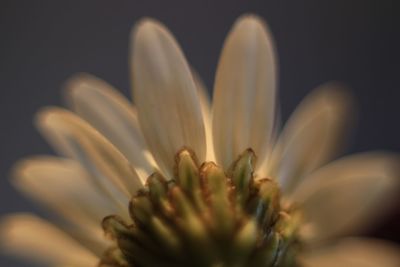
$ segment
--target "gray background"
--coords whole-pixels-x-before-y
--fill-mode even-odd
[[[259,1],[104,1],[1,1],[0,12],[0,143],[0,214],[29,210],[40,211],[11,188],[8,182],[8,172],[13,163],[23,156],[40,153],[52,153],[49,147],[32,127],[32,116],[41,106],[62,104],[60,90],[64,80],[76,72],[85,71],[99,76],[129,94],[129,84],[127,63],[129,31],[134,22],[144,16],[152,16],[162,21],[175,33],[189,60],[204,78],[207,85],[211,88],[217,61],[223,40],[233,21],[243,12],[254,12],[266,18],[274,34],[278,49],[280,65],[280,94],[284,119],[292,111],[297,103],[313,88],[324,81],[337,80],[347,83],[356,97],[361,116],[348,151],[353,152],[378,149],[400,152],[399,101],[399,90],[400,28],[399,7],[394,5],[395,1],[353,0]],[[400,216],[400,204],[392,215],[368,234],[400,242],[400,233],[398,223]],[[1,256],[0,266],[27,266]]]

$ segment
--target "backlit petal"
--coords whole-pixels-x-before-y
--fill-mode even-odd
[[[213,103],[213,136],[217,161],[227,168],[246,148],[252,148],[262,162],[267,152],[267,147],[273,130],[275,114],[276,82],[276,69],[275,48],[267,27],[261,19],[255,16],[242,16],[234,25],[225,42],[220,59],[215,79]]]
[[[295,201],[302,204],[306,219],[308,223],[303,230],[303,235],[309,239],[315,241],[326,240],[339,235],[352,234],[360,232],[381,218],[395,202],[394,200],[399,188],[399,176],[398,178],[400,158],[395,155],[379,153],[366,153],[347,157],[329,164],[313,173],[306,181],[299,186],[291,197]]]
[[[136,111],[126,98],[104,81],[88,74],[81,74],[70,79],[67,85],[66,90],[67,97],[70,107],[100,132],[117,147],[132,164],[140,175],[143,181],[155,170],[154,162],[147,148],[140,129]]]
[[[213,146],[211,118],[211,108],[210,97],[207,89],[199,74],[192,70],[193,77],[197,90],[201,107],[206,135],[207,152],[206,157],[206,161],[215,161],[214,146]]]
[[[62,109],[56,108],[48,108],[38,113],[36,123],[39,129],[57,151],[66,156],[74,158],[82,164],[87,170],[98,184],[109,197],[125,209],[130,197],[136,193],[143,185],[126,158],[108,141],[103,136],[84,121],[72,113]]]
[[[86,250],[62,231],[53,225],[33,215],[27,214],[14,214],[2,219],[0,225],[0,242],[3,251],[7,253],[31,260],[34,260],[43,264],[52,265],[63,265],[81,267],[85,267],[96,266],[98,259],[90,252]]]
[[[303,100],[303,101],[291,116],[278,140],[273,152],[267,171],[270,177],[277,177],[285,193],[289,193],[300,183],[304,176],[318,167],[330,160],[341,151],[345,130],[349,128],[349,120],[352,116],[351,101],[349,101],[349,95],[337,84],[327,84],[316,90]]]
[[[13,175],[12,184],[20,191],[29,197],[51,209],[54,212],[62,217],[68,224],[72,225],[79,233],[81,241],[90,249],[96,253],[102,253],[108,244],[105,240],[101,225],[101,220],[109,214],[119,214],[119,209],[113,205],[111,201],[105,196],[101,194],[96,185],[91,182],[91,178],[79,164],[71,160],[48,156],[37,157],[21,160],[13,169]]]
[[[400,266],[400,248],[394,244],[382,241],[370,239],[364,239],[349,238],[340,241],[336,244],[332,246],[304,257],[303,261],[304,267],[335,267],[339,266],[348,267],[396,267]]]
[[[177,152],[183,147],[188,147],[194,150],[201,162],[205,159],[206,149],[205,132],[201,109],[197,92],[190,70],[182,52],[172,35],[163,25],[153,20],[145,19],[137,25],[133,32],[132,69],[132,76],[134,100],[138,109],[138,114],[141,127],[148,145],[160,168],[167,176],[171,177],[173,172],[174,158]]]

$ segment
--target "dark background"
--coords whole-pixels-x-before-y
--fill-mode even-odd
[[[64,80],[76,72],[85,71],[99,76],[129,94],[129,83],[127,61],[130,29],[134,22],[144,16],[152,16],[162,21],[173,31],[183,48],[190,62],[195,66],[210,89],[213,82],[215,68],[223,40],[233,21],[244,12],[256,12],[267,20],[276,40],[280,65],[280,95],[284,119],[311,89],[325,81],[338,80],[347,83],[358,101],[358,109],[361,115],[348,152],[355,152],[380,149],[400,152],[399,100],[400,40],[400,8],[391,1],[357,0],[257,1],[126,1],[10,1],[0,1],[0,165],[0,215],[16,211],[39,210],[11,188],[8,182],[8,172],[13,163],[23,156],[40,153],[51,153],[49,146],[42,140],[32,125],[33,114],[42,106],[62,104],[60,90]],[[393,214],[368,234],[400,242],[400,204]],[[23,266],[12,260],[1,258],[0,266]]]

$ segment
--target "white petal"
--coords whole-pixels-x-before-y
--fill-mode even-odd
[[[117,203],[125,210],[130,197],[136,193],[143,186],[139,178],[125,157],[97,131],[84,121],[72,113],[62,109],[56,108],[47,108],[37,115],[36,123],[39,129],[42,133],[56,149],[62,154],[76,159],[84,166],[98,184],[109,197]]]
[[[205,130],[199,101],[194,82],[187,63],[181,50],[169,31],[158,22],[147,19],[139,23],[133,32],[132,76],[134,100],[137,106],[139,119],[143,133],[151,151],[161,170],[165,172],[167,176],[171,177],[173,172],[174,158],[177,152],[184,147],[188,147],[194,150],[200,161],[204,161],[206,150]]]
[[[360,232],[381,218],[393,204],[399,188],[399,168],[400,158],[395,155],[379,153],[366,153],[346,157],[330,164],[313,173],[304,183],[299,186],[291,197],[295,201],[302,204],[308,224],[303,230],[303,235],[307,238],[316,242],[326,240],[341,235]]]
[[[22,257],[28,259],[34,260],[43,264],[54,265],[63,265],[81,267],[97,266],[98,260],[93,254],[86,250],[79,244],[53,225],[33,215],[25,214],[16,214],[3,218],[0,224],[0,241],[2,249],[4,252]]]
[[[276,62],[274,45],[268,29],[261,19],[255,16],[242,16],[234,25],[225,42],[218,66],[214,88],[213,107],[213,120],[212,125],[215,150],[217,160],[226,168],[247,148],[252,148],[262,162],[267,152],[267,147],[273,130],[275,114],[276,82]]]
[[[271,160],[268,169],[268,176],[277,177],[285,193],[291,192],[304,177],[307,174],[333,158],[340,150],[345,131],[344,130],[349,128],[348,122],[352,112],[348,94],[337,84],[327,84],[316,90],[307,97],[298,107],[288,121],[273,151]]]
[[[348,267],[396,267],[400,266],[400,248],[394,244],[382,241],[369,239],[363,239],[349,238],[340,241],[336,244],[326,249],[304,257],[303,263],[305,267],[335,267],[339,266]]]
[[[211,106],[210,99],[207,88],[198,73],[192,69],[192,73],[193,77],[197,90],[203,116],[203,120],[205,128],[207,149],[206,158],[207,161],[215,161],[215,157],[212,137],[211,118]]]
[[[86,120],[114,144],[134,166],[138,173],[142,174],[142,180],[144,180],[155,170],[154,161],[147,158],[149,153],[140,129],[136,111],[126,98],[104,81],[88,74],[81,74],[72,78],[67,85],[67,97],[69,104],[73,110]]]
[[[49,208],[78,230],[82,236],[81,240],[86,241],[86,245],[93,251],[100,254],[106,247],[108,243],[105,239],[101,225],[102,219],[108,215],[119,213],[119,209],[113,205],[111,201],[99,192],[95,184],[91,183],[89,175],[81,168],[79,164],[71,160],[47,156],[43,156],[22,160],[14,167],[12,183],[19,191]]]

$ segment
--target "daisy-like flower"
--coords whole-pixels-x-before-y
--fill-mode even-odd
[[[12,183],[23,193],[51,209],[57,215],[48,221],[31,214],[10,215],[2,220],[0,234],[4,251],[38,261],[47,266],[67,267],[114,266],[118,267],[181,266],[208,267],[327,267],[334,266],[357,267],[400,267],[400,250],[382,241],[350,237],[381,216],[393,197],[397,183],[398,156],[385,153],[372,152],[344,157],[328,164],[337,154],[351,109],[351,104],[347,94],[335,84],[327,84],[316,90],[304,100],[278,134],[276,107],[276,53],[268,28],[259,17],[251,15],[240,17],[226,39],[216,74],[212,106],[198,76],[192,71],[175,39],[163,25],[151,19],[144,19],[133,29],[131,63],[134,105],[103,81],[86,74],[71,78],[66,89],[69,110],[53,107],[39,111],[35,125],[61,156],[38,156],[24,160],[15,167]]]

